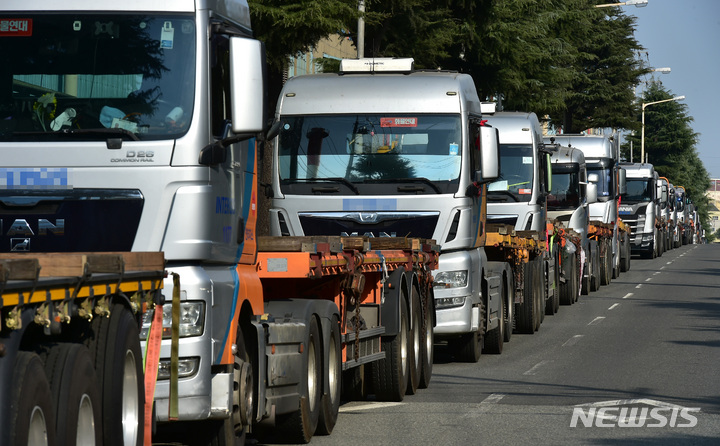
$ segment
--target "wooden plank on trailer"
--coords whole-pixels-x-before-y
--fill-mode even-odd
[[[40,266],[40,277],[83,276],[86,272],[91,273],[120,273],[124,271],[161,271],[165,269],[164,253],[160,252],[84,253],[10,253],[0,254],[0,260],[36,259]]]
[[[318,245],[327,246],[330,252],[336,253],[342,251],[341,236],[292,236],[288,237],[272,236],[261,236],[257,238],[258,250],[266,252],[318,252]]]
[[[0,260],[0,282],[5,282],[9,280],[36,280],[38,277],[40,269],[40,265],[37,259],[33,258],[29,258],[25,259],[12,259]]]

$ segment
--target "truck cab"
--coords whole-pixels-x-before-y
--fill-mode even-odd
[[[652,164],[642,163],[623,163],[627,177],[627,191],[622,196],[622,203],[620,207],[620,214],[624,221],[632,228],[631,239],[631,249],[633,253],[638,253],[645,257],[652,258],[659,256],[658,227],[656,223],[658,215],[658,203],[660,194],[658,181],[659,177]]]
[[[562,268],[564,284],[573,284],[569,289],[561,288],[561,303],[570,304],[576,301],[581,287],[587,287],[591,276],[591,269],[599,267],[588,254],[597,249],[597,242],[588,238],[588,227],[590,219],[589,206],[597,200],[596,184],[588,182],[586,164],[583,152],[574,148],[556,145],[551,155],[552,171],[552,185],[548,198],[548,219],[560,222],[562,227],[571,231],[570,239],[577,243],[567,243],[562,253]]]
[[[493,329],[503,322],[498,303],[483,303],[484,274],[490,266],[484,251],[486,204],[485,183],[498,177],[497,130],[481,125],[482,111],[473,80],[469,75],[455,72],[413,70],[413,59],[343,59],[340,65],[340,72],[292,77],[285,85],[277,104],[276,115],[279,130],[273,154],[270,221],[270,235],[361,235],[371,237],[395,236],[434,239],[441,245],[442,253],[435,276],[436,337],[447,337],[470,346],[468,350],[476,353],[483,340],[480,331]]]
[[[620,191],[625,187],[619,174],[619,138],[617,134],[609,135],[562,134],[552,136],[557,144],[577,148],[583,151],[587,165],[588,181],[597,184],[597,202],[589,204],[590,220],[612,225],[613,229],[613,234],[609,244],[611,259],[610,265],[612,277],[617,277],[620,271],[621,251],[618,223],[618,204],[620,196]],[[545,136],[546,141],[551,137]]]

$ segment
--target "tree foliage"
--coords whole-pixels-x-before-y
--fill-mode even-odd
[[[667,177],[674,186],[684,186],[687,196],[695,204],[704,225],[709,219],[708,207],[709,203],[705,193],[710,186],[710,177],[696,151],[698,136],[691,127],[693,120],[687,113],[687,105],[677,101],[668,101],[647,106],[645,110],[645,154],[660,176]],[[660,82],[650,82],[642,95],[641,102],[647,104],[652,102],[668,100],[675,96],[664,88]],[[627,141],[621,149],[624,157],[630,161],[630,141],[633,145],[633,161],[639,162],[642,132],[636,132],[626,137]],[[641,116],[637,115],[637,120],[641,123]]]

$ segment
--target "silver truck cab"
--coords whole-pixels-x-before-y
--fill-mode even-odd
[[[457,72],[412,70],[412,59],[341,60],[340,73],[300,76],[289,79],[283,89],[275,111],[280,133],[274,141],[270,220],[270,235],[328,235],[403,236],[434,239],[443,249],[435,275],[436,336],[475,336],[481,325],[482,280],[489,266],[483,246],[485,198],[477,193],[479,183],[497,178],[498,160],[496,130],[481,126],[481,107],[472,77]],[[498,326],[499,315],[494,305],[485,312],[487,330]],[[495,153],[487,154],[484,148],[494,146]],[[493,145],[483,143],[494,137]]]
[[[597,201],[597,186],[593,183],[588,182],[586,164],[584,154],[581,150],[570,147],[556,145],[551,155],[552,175],[551,189],[547,198],[548,220],[560,220],[564,227],[572,230],[579,235],[580,241],[579,247],[572,243],[567,243],[563,255],[563,275],[566,283],[573,280],[568,266],[570,262],[578,262],[581,269],[576,274],[583,279],[580,284],[587,286],[594,266],[590,253],[597,248],[597,241],[588,239],[588,226],[590,219],[589,209],[591,204]],[[576,300],[580,289],[573,289],[571,296],[567,291],[561,294],[565,304],[570,304]]]
[[[652,164],[642,163],[621,163],[626,172],[627,192],[623,194],[620,209],[620,216],[631,228],[631,249],[633,253],[640,253],[643,257],[655,258],[658,254],[658,232],[656,221],[659,196],[658,175]]]
[[[610,135],[561,134],[552,136],[558,144],[577,148],[583,151],[587,165],[589,182],[595,182],[597,186],[597,202],[590,204],[590,221],[596,220],[613,225],[613,237],[611,242],[612,256],[612,276],[617,278],[620,268],[620,252],[618,224],[617,225],[618,213],[617,208],[621,190],[624,186],[620,181],[618,169],[619,159],[619,139],[617,134]],[[545,136],[546,141],[551,137]]]
[[[548,190],[548,154],[543,151],[542,129],[535,113],[519,112],[496,112],[492,113],[484,113],[483,118],[492,126],[498,129],[500,134],[500,178],[488,185],[488,194],[487,217],[488,223],[502,223],[511,225],[517,230],[535,231],[544,233],[546,228],[546,212],[545,197]]]
[[[168,271],[182,276],[178,398],[178,420],[226,420],[232,410],[228,395],[234,380],[233,371],[215,366],[225,349],[239,293],[236,265],[254,261],[245,254],[244,225],[255,199],[251,185],[254,172],[254,139],[212,150],[215,143],[232,134],[257,134],[264,129],[262,72],[263,59],[261,43],[252,38],[247,0],[151,0],[124,2],[83,1],[61,4],[51,0],[4,0],[2,5],[3,17],[31,20],[32,26],[1,38],[5,63],[0,66],[2,105],[0,112],[0,150],[6,187],[0,188],[0,202],[19,206],[20,212],[0,216],[6,229],[10,219],[23,221],[23,244],[0,238],[2,249],[20,248],[27,252],[56,251],[164,251]],[[159,421],[169,420],[171,343],[169,339],[162,341],[160,370],[155,396],[155,413]],[[173,296],[173,277],[165,281],[165,296]],[[165,305],[168,324],[170,305]],[[230,66],[243,67],[241,73]]]

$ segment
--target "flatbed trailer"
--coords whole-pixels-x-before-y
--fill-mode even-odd
[[[142,438],[144,403],[144,380],[139,335],[142,312],[160,302],[165,275],[163,254],[158,252],[117,253],[20,253],[0,254],[0,444],[107,444],[103,438],[121,438],[126,435]]]

